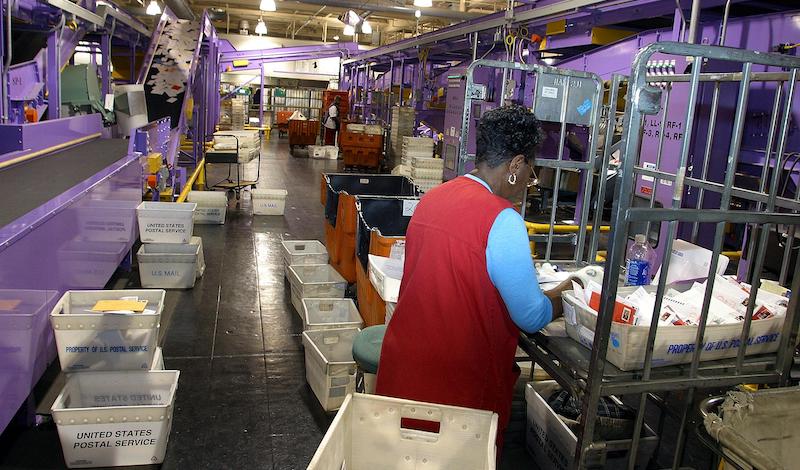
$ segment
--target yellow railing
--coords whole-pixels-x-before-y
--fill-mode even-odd
[[[203,171],[204,165],[204,159],[201,159],[198,163],[194,171],[187,181],[176,202],[185,202],[186,199],[194,184],[198,179]]]
[[[550,224],[541,223],[525,222],[529,237],[530,236],[541,234],[550,234]],[[553,226],[553,234],[576,233],[580,231],[581,227],[577,225],[559,224]],[[597,262],[601,262],[605,261],[605,252],[598,251]],[[610,231],[610,226],[606,225],[601,225],[600,228],[601,233]],[[531,254],[535,253],[535,242],[531,241],[530,244]],[[592,225],[588,225],[585,230],[589,233],[594,229]]]

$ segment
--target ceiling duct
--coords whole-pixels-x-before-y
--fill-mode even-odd
[[[164,2],[169,8],[178,18],[182,19],[193,20],[197,18],[194,13],[186,1],[187,0],[165,0]]]

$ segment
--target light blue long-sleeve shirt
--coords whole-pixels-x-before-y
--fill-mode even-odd
[[[487,268],[490,279],[499,292],[515,324],[523,331],[534,332],[539,330],[552,320],[552,304],[542,291],[539,285],[530,251],[528,234],[521,214],[508,207],[500,212],[496,218],[489,233],[486,251]],[[491,189],[487,183],[474,175],[468,173],[467,177],[481,184],[491,193]]]

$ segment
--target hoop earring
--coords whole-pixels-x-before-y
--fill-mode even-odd
[[[515,185],[517,181],[517,176],[515,173],[511,173],[508,178],[508,183],[512,185]]]

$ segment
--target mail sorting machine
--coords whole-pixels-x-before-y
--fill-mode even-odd
[[[628,468],[635,468],[648,400],[668,392],[683,391],[684,401],[677,418],[679,429],[674,447],[660,453],[676,469],[681,466],[695,402],[705,388],[725,389],[744,383],[784,386],[789,384],[799,320],[797,295],[790,298],[785,316],[768,320],[752,320],[761,280],[773,276],[765,267],[769,235],[777,228],[792,235],[800,224],[800,191],[788,196],[781,184],[790,161],[787,151],[798,100],[796,92],[800,58],[721,47],[665,42],[647,45],[635,58],[627,86],[627,102],[622,135],[620,182],[616,185],[611,225],[615,228],[610,238],[600,305],[596,317],[580,314],[566,320],[594,333],[581,345],[569,338],[546,337],[540,334],[523,338],[523,346],[555,379],[582,398],[582,414],[575,453],[577,467],[585,468],[603,452],[628,449]],[[695,326],[659,326],[657,314],[639,333],[641,344],[633,351],[621,352],[634,329],[613,322],[619,276],[632,230],[643,225],[655,225],[662,233],[661,275],[655,287],[655,312],[660,312],[665,291],[676,286],[667,285],[674,239],[681,234],[709,233],[712,254],[698,322]],[[720,326],[708,322],[719,257],[731,228],[744,230],[747,260],[740,263],[737,280],[751,286],[744,319],[720,335]],[[636,418],[631,440],[602,442],[594,439],[599,398],[614,394],[639,396]],[[766,103],[771,107],[762,143],[764,157],[758,185],[753,187],[737,176],[742,163],[743,144],[753,145],[745,134],[747,118]],[[643,139],[650,122],[680,114],[682,131],[674,135],[681,148],[674,161],[658,154],[654,162],[643,150]],[[800,286],[800,265],[793,256],[785,256],[777,280],[795,292]],[[640,205],[634,202],[635,187],[649,178],[655,201],[663,191],[669,198],[669,205]],[[655,60],[674,60],[687,72],[666,76],[648,75],[648,63]],[[663,359],[676,334],[685,344],[674,358]],[[703,166],[691,168],[693,145],[703,148]],[[635,366],[618,367],[620,353],[635,354]],[[730,126],[720,127],[720,116],[730,115]]]
[[[539,172],[548,171],[552,173],[550,181],[551,193],[547,203],[536,214],[527,211],[528,192],[524,195],[521,211],[527,222],[532,242],[544,242],[545,250],[536,250],[537,258],[577,266],[596,259],[601,231],[592,228],[602,226],[602,200],[605,189],[605,178],[595,178],[595,170],[601,166],[601,155],[597,150],[603,103],[603,81],[592,73],[565,70],[547,66],[481,59],[474,62],[466,68],[464,97],[457,162],[458,173],[463,174],[474,168],[474,156],[469,151],[474,140],[475,124],[488,107],[515,102],[531,107],[535,116],[541,121],[544,131],[543,140],[535,162]],[[561,201],[562,188],[568,176],[575,178],[575,190],[568,206]],[[499,74],[504,78],[499,97],[492,96],[491,89],[487,84]],[[599,207],[592,212],[592,204]],[[588,234],[592,237],[587,245]]]

